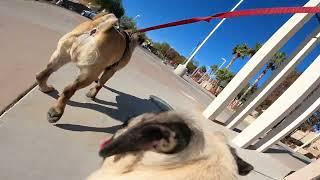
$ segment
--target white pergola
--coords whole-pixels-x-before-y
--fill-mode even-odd
[[[233,144],[243,148],[253,145],[257,146],[257,151],[264,152],[271,146],[276,143],[306,120],[313,113],[320,108],[320,54],[313,62],[287,90],[263,113],[252,123],[232,140]],[[214,120],[239,93],[253,76],[257,74],[258,72],[279,49],[287,43],[289,39],[303,27],[305,23],[309,21],[314,14],[301,13],[293,15],[288,21],[279,28],[261,48],[245,65],[225,88],[205,110],[202,114],[207,118]],[[296,49],[289,58],[289,62],[276,72],[257,95],[243,105],[226,123],[228,128],[233,129],[247,117],[289,74],[293,71],[297,64],[307,56],[319,43],[320,32],[320,28],[316,28]],[[320,6],[320,0],[310,0],[304,7]],[[272,128],[281,121],[281,124],[274,129]]]

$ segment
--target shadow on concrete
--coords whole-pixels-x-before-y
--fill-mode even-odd
[[[270,148],[266,150],[265,153],[290,153],[288,150],[282,149]]]
[[[119,129],[123,126],[119,125],[108,127],[93,127],[81,125],[69,124],[55,124],[55,126],[65,130],[75,131],[82,132],[90,131],[93,132],[101,132],[113,134]]]
[[[312,161],[308,158],[303,155],[301,155],[297,153],[292,152],[285,150],[281,150],[283,151],[279,150],[270,148],[271,150],[268,149],[265,153],[286,153],[293,157],[294,158],[295,158],[306,164],[310,164]]]
[[[104,86],[104,88],[112,92],[117,94],[116,99],[116,103],[107,101],[100,99],[96,99],[92,100],[96,103],[83,103],[70,100],[67,104],[74,107],[79,107],[94,110],[107,115],[114,119],[124,122],[131,118],[142,114],[148,112],[159,112],[164,111],[163,107],[167,106],[169,104],[162,104],[165,102],[159,98],[155,96],[150,96],[150,99],[142,99],[132,95],[124,93],[109,87]],[[91,127],[79,125],[69,124],[56,124],[57,127],[67,130],[76,131],[88,131],[103,132],[112,133],[116,131],[121,126],[111,127]],[[56,99],[59,99],[58,91],[55,91],[47,94]],[[168,109],[172,109],[169,106]],[[111,107],[107,106],[113,106]]]
[[[293,157],[294,158],[295,158],[306,164],[312,163],[311,162],[311,160],[306,157],[305,156],[298,153],[292,152],[286,149],[280,145],[273,145],[277,147],[273,148],[270,148],[268,149],[263,153],[268,154],[287,154]],[[256,146],[252,145],[251,145],[247,147],[247,149],[254,150],[258,149],[257,148]]]
[[[107,115],[115,119],[123,122],[124,121],[131,117],[137,116],[144,113],[149,112],[160,112],[161,110],[152,100],[148,99],[142,99],[116,90],[112,88],[108,87],[105,86],[105,89],[109,90],[112,92],[117,94],[116,99],[116,103],[112,102],[110,102],[100,99],[95,98],[93,101],[96,103],[84,103],[73,101],[71,100],[67,102],[67,105],[89,109],[97,111]],[[59,98],[58,92],[55,91],[48,94],[55,99]],[[107,107],[109,106],[113,106],[113,108]]]

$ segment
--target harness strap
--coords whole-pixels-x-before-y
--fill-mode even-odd
[[[115,27],[114,27],[117,31],[125,36],[126,46],[122,56],[123,57],[125,53],[129,50],[130,36],[126,31],[118,29]],[[119,65],[120,61],[122,60],[120,58],[118,61],[111,65],[105,68],[107,70],[109,70]]]

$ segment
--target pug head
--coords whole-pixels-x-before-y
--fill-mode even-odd
[[[123,128],[117,131],[111,139],[104,142],[101,147],[99,154],[104,158],[119,154],[141,151],[153,151],[162,154],[173,154],[178,153],[185,149],[188,145],[193,135],[193,133],[186,123],[184,123],[180,116],[171,114],[169,117],[167,113],[156,114],[148,113],[129,120],[123,124]]]
[[[246,175],[254,168],[250,164],[241,159],[237,154],[235,149],[225,144],[222,146],[226,148],[221,148],[221,143],[225,143],[224,139],[214,138],[218,142],[210,142],[210,148],[212,148],[219,143],[218,154],[209,154],[211,153],[204,154],[206,147],[206,141],[210,141],[214,140],[209,138],[206,140],[204,134],[197,124],[194,119],[185,116],[172,111],[168,112],[156,113],[146,113],[131,119],[123,123],[122,128],[117,131],[112,137],[101,145],[99,153],[104,159],[112,156],[145,153],[144,158],[148,158],[147,153],[152,152],[154,156],[152,158],[165,157],[167,158],[158,158],[162,161],[167,161],[164,163],[178,164],[178,163],[182,164],[185,162],[196,159],[202,159],[206,158],[210,160],[210,156],[218,156],[222,154],[227,154],[228,157],[233,157],[234,161],[229,162],[235,162],[238,169],[239,175]],[[155,164],[153,160],[152,162],[153,166]]]

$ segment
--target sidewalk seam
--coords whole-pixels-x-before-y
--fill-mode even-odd
[[[0,118],[7,112],[11,109],[21,100],[37,86],[38,84],[39,83],[35,82],[26,89],[22,92],[7,105],[2,109],[0,111]]]

